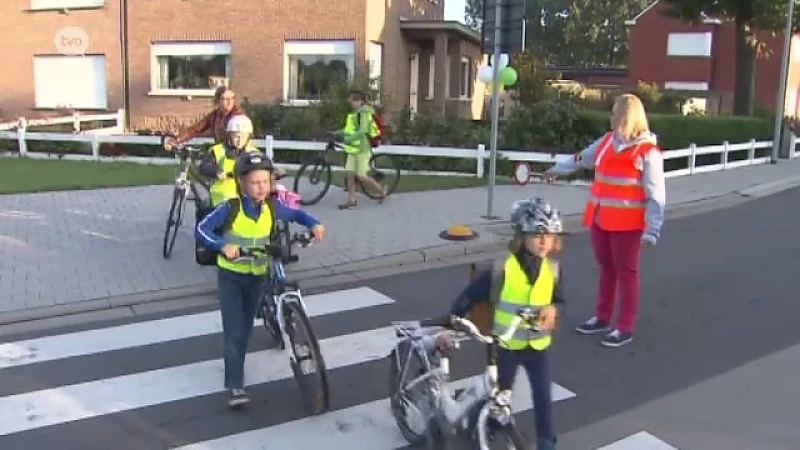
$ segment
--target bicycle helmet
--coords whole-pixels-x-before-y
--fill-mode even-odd
[[[252,122],[248,116],[244,115],[236,115],[231,117],[228,121],[226,125],[226,132],[229,133],[237,132],[244,133],[251,135],[253,134],[253,126]]]
[[[518,234],[559,234],[563,232],[563,225],[559,211],[548,202],[541,198],[537,197],[532,199],[520,200],[513,203],[511,217],[511,225]]]
[[[244,152],[238,157],[234,166],[234,175],[237,177],[241,177],[254,170],[262,170],[273,171],[274,167],[270,158],[260,152],[255,151],[253,152]]]

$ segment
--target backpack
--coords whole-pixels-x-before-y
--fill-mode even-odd
[[[216,264],[218,252],[215,250],[205,246],[200,240],[195,239],[195,259],[197,264],[204,266],[211,266]],[[241,207],[241,201],[239,197],[235,197],[227,200],[228,207],[230,208],[230,213],[223,224],[214,231],[220,236],[230,229]],[[273,197],[268,197],[267,202],[271,214],[272,224],[272,230],[271,235],[274,236],[277,227]],[[198,210],[196,219],[197,223],[216,208],[210,207],[206,207]]]
[[[380,115],[373,111],[371,115],[372,122],[370,125],[370,146],[374,148],[378,147],[383,141],[383,135],[385,131],[385,124],[382,117]],[[361,115],[359,112],[356,116],[356,127],[360,129],[360,121]]]

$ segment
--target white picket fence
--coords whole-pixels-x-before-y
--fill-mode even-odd
[[[17,140],[20,156],[36,158],[56,158],[106,161],[125,161],[146,164],[155,164],[164,165],[177,163],[175,158],[165,152],[163,157],[138,157],[132,156],[110,157],[100,155],[100,145],[106,143],[151,145],[158,146],[161,142],[160,136],[144,136],[120,134],[105,134],[101,133],[83,134],[27,132],[24,126],[12,131],[0,131],[0,140]],[[664,151],[664,161],[679,158],[688,158],[688,167],[667,172],[668,177],[698,174],[747,166],[768,163],[770,159],[768,152],[757,157],[757,150],[771,148],[771,141],[751,141],[739,143],[724,142],[718,145],[702,146],[691,145],[687,148]],[[448,158],[475,160],[475,170],[469,173],[447,172],[414,172],[424,174],[471,176],[481,178],[485,176],[484,168],[490,156],[489,150],[482,144],[474,148],[457,148],[401,145],[383,145],[377,151],[385,154],[409,156],[432,156]],[[304,152],[324,150],[325,143],[310,141],[294,141],[276,140],[270,135],[263,139],[254,140],[255,145],[265,150],[272,158],[276,149]],[[87,144],[89,151],[85,154],[50,155],[46,153],[28,152],[28,141],[83,142]],[[571,157],[570,155],[560,155],[552,156],[548,153],[533,151],[499,150],[499,157],[511,161],[552,164]],[[718,163],[697,165],[697,156],[715,154],[721,155]],[[792,137],[791,149],[792,157],[797,157],[795,137]],[[199,144],[212,142],[207,138],[199,138],[194,141]],[[107,120],[95,118],[92,120]]]
[[[14,121],[0,123],[0,131],[19,130],[25,130],[29,127],[62,124],[72,124],[74,133],[90,134],[119,135],[125,133],[124,124],[125,121],[124,110],[121,109],[114,113],[83,115],[77,112],[67,116],[55,117],[43,119],[29,119],[22,117]],[[115,126],[96,129],[85,130],[81,130],[81,122],[93,122],[94,121],[115,121]]]

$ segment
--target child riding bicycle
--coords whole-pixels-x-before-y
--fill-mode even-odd
[[[516,202],[511,215],[511,223],[514,229],[514,236],[509,246],[509,254],[506,259],[495,261],[491,269],[479,271],[467,288],[463,290],[452,305],[450,314],[460,317],[479,315],[481,309],[490,311],[489,321],[484,318],[485,327],[497,335],[504,334],[518,310],[528,307],[537,311],[537,323],[518,330],[512,339],[498,348],[498,383],[501,390],[511,389],[519,366],[524,367],[532,388],[538,450],[554,450],[557,441],[553,424],[549,351],[558,316],[558,308],[564,304],[559,265],[552,257],[560,249],[563,226],[558,210],[540,197]],[[473,322],[480,323],[480,317],[472,317]],[[442,319],[440,324],[450,323],[449,319]]]

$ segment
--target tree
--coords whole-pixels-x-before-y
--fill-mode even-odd
[[[465,19],[466,25],[476,31],[480,32],[483,21],[483,14],[484,0],[466,0],[465,9]]]
[[[773,36],[784,30],[788,4],[786,0],[666,0],[670,7],[666,15],[694,24],[705,15],[732,22],[735,26],[736,48],[734,103],[734,115],[752,115],[754,108],[755,74],[756,60],[757,56],[766,56],[769,50],[763,40],[764,32]],[[796,13],[792,29],[796,31],[800,22]]]

